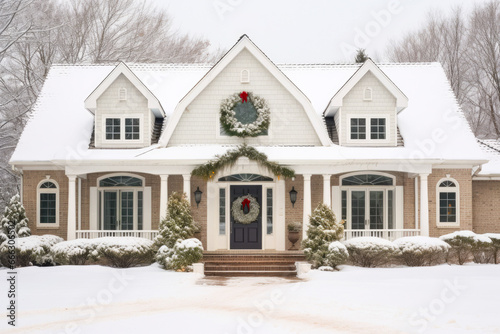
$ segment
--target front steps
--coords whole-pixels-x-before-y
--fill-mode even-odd
[[[302,262],[306,261],[302,251],[273,252],[251,251],[222,251],[220,252],[204,252],[203,259],[205,276],[268,276],[293,277],[297,275],[296,262]]]

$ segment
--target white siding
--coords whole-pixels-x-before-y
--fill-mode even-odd
[[[125,148],[144,147],[151,145],[151,122],[155,121],[151,119],[152,114],[148,108],[148,103],[146,97],[121,73],[117,78],[97,100],[97,107],[95,117],[95,144],[97,148],[108,148],[112,147]],[[138,114],[142,115],[141,132],[141,143],[113,142],[103,142],[103,133],[105,130],[103,127],[103,115],[136,115]],[[127,99],[124,101],[120,101],[119,96],[120,88],[126,88],[127,92]]]
[[[222,100],[237,92],[250,91],[266,99],[271,111],[271,124],[269,130],[269,136],[264,136],[244,139],[248,144],[261,145],[321,145],[318,137],[302,106],[278,81],[269,71],[246,50],[243,50],[208,86],[193,102],[184,112],[168,144],[172,146],[187,144],[209,144],[242,143],[243,139],[227,136],[219,136],[220,131],[219,118],[220,104]],[[241,83],[241,72],[244,68],[250,71],[250,83]]]
[[[348,121],[349,117],[354,116],[388,115],[387,126],[387,137],[388,141],[382,144],[375,141],[371,143],[369,141],[363,142],[362,146],[397,146],[397,126],[396,99],[389,91],[371,72],[367,72],[363,77],[351,90],[343,99],[340,126],[342,130],[339,134],[339,140],[341,145],[357,145],[354,143],[348,143],[349,126]],[[365,88],[372,88],[372,101],[364,101],[364,92]]]

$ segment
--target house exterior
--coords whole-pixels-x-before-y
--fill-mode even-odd
[[[436,63],[406,64],[377,64],[368,59],[364,64],[275,65],[245,34],[215,66],[183,64],[53,65],[10,164],[22,174],[22,198],[33,234],[55,234],[67,239],[107,236],[135,236],[153,238],[167,209],[169,193],[184,192],[191,203],[194,219],[201,224],[201,239],[206,250],[257,249],[283,251],[291,247],[286,226],[292,222],[303,223],[303,233],[307,230],[308,217],[319,203],[326,203],[345,224],[345,237],[376,236],[392,239],[416,235],[437,236],[463,229],[500,233],[500,145],[492,141],[477,141],[462,114],[441,66]],[[191,173],[200,166],[238,148],[243,144],[265,154],[268,160],[295,173],[293,177],[278,175],[260,161],[243,156],[234,163],[213,171],[207,179]],[[253,125],[267,107],[269,122],[255,137],[241,137],[228,134],[226,121],[221,121],[221,105],[224,101],[235,114],[236,122]],[[235,220],[233,204],[246,215],[258,203],[254,221],[243,223]],[[258,99],[265,99],[265,107],[256,107]],[[249,195],[247,204],[237,202]]]

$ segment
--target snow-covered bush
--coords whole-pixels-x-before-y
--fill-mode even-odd
[[[482,235],[478,235],[471,231],[463,230],[462,231],[458,231],[441,236],[440,239],[448,243],[451,247],[448,258],[448,262],[458,262],[458,264],[462,265],[472,259],[477,262],[482,262],[487,261],[488,251],[491,255],[491,239]]]
[[[177,241],[192,238],[197,228],[194,222],[191,212],[191,207],[184,193],[179,193],[173,192],[168,200],[167,216],[160,222],[158,235],[155,239],[154,246],[157,251],[160,248],[164,245],[169,248],[173,248]]]
[[[340,240],[343,236],[344,229],[342,224],[337,223],[334,213],[329,207],[322,203],[320,203],[310,217],[308,230],[307,231],[307,238],[302,241],[302,247],[307,260],[311,262],[314,269],[322,266],[329,265],[326,260],[329,250],[329,246],[332,242]]]
[[[32,236],[21,238],[11,239],[3,242],[0,248],[0,258],[3,265],[7,267],[21,267],[33,265],[40,265],[53,264],[53,260],[51,254],[51,248],[56,244],[63,241],[63,239],[54,235],[45,235],[41,236]],[[12,251],[14,251],[15,256],[12,259]]]
[[[9,238],[16,238],[27,237],[31,235],[31,232],[28,226],[28,219],[26,216],[25,209],[21,203],[19,195],[14,195],[11,199],[9,203],[5,208],[3,215],[0,219],[0,245]]]
[[[403,237],[394,241],[394,245],[399,248],[400,253],[398,257],[400,258],[402,262],[409,266],[429,266],[439,264],[446,261],[447,254],[450,247],[447,243],[437,238],[421,236],[415,236],[411,237]]]
[[[158,251],[156,257],[156,261],[166,269],[179,270],[185,270],[194,263],[199,262],[203,256],[203,247],[201,241],[195,238],[183,240],[177,241],[173,248],[169,248],[164,245]]]
[[[345,245],[338,241],[334,241],[329,244],[327,254],[326,252],[325,264],[330,267],[336,269],[338,265],[345,264],[349,256],[349,254]]]
[[[376,267],[385,265],[392,262],[399,254],[399,250],[392,242],[385,239],[374,237],[360,237],[346,240],[344,243],[349,253],[349,261],[355,265],[366,267]]]
[[[483,235],[487,237],[492,241],[491,246],[493,254],[493,262],[496,264],[500,263],[499,262],[500,242],[500,234],[498,233],[487,233]]]
[[[57,264],[68,265],[85,265],[88,261],[92,259],[96,259],[97,252],[95,250],[99,239],[75,239],[77,240],[65,241],[61,242],[57,244],[52,247],[52,253],[54,260]]]
[[[152,241],[144,238],[132,237],[105,237],[91,240],[95,246],[95,252],[91,255],[95,255],[99,260],[104,259],[112,266],[121,268],[125,268],[152,263],[154,254],[152,249],[153,243]]]

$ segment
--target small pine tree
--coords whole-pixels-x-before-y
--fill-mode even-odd
[[[13,223],[15,227],[14,228],[15,237],[26,237],[31,235],[31,232],[28,226],[29,221],[26,215],[25,209],[21,203],[19,195],[14,195],[11,199],[9,203],[6,207],[2,218],[0,222],[0,244],[9,238],[9,227],[10,223]]]
[[[363,63],[369,58],[365,51],[365,49],[358,49],[357,52],[355,59],[355,62],[358,63]]]
[[[167,215],[160,223],[158,236],[155,239],[155,249],[159,249],[163,244],[169,248],[173,248],[177,241],[192,238],[196,230],[196,226],[192,217],[190,204],[187,200],[186,195],[174,192],[169,198],[168,203]]]
[[[343,237],[344,229],[342,224],[337,223],[333,212],[329,207],[322,203],[320,203],[310,217],[310,221],[307,233],[307,238],[302,241],[302,248],[307,259],[312,262],[314,268],[326,265],[329,265],[327,259],[329,245],[334,241],[338,241]]]

